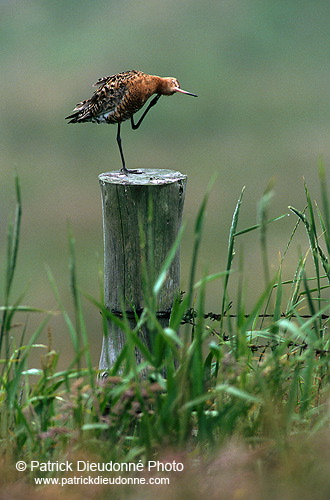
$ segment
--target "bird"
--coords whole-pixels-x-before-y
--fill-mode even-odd
[[[130,119],[132,130],[138,129],[150,109],[155,106],[162,95],[168,96],[177,93],[185,94],[196,97],[197,95],[181,89],[179,81],[173,77],[162,77],[147,74],[139,70],[130,70],[113,75],[99,78],[93,86],[97,88],[90,99],[87,99],[78,103],[71,114],[65,118],[71,123],[81,123],[85,122],[114,124],[118,125],[116,138],[119,149],[122,165],[120,172],[124,174],[135,174],[142,173],[138,170],[128,169],[125,162],[122,146],[121,135],[121,123],[126,120]],[[150,97],[156,93],[136,124],[134,121],[133,115],[143,107]]]

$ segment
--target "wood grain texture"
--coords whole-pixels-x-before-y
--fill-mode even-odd
[[[132,316],[134,311],[142,311],[144,304],[142,261],[147,263],[147,276],[151,284],[154,282],[166,257],[176,238],[181,224],[187,176],[175,171],[155,169],[141,169],[142,173],[138,175],[124,175],[120,170],[99,175],[102,199],[104,240],[104,278],[105,304],[108,309],[114,312],[121,312],[123,304],[128,315]],[[180,257],[178,251],[158,296],[157,309],[159,316],[170,311],[175,295],[179,292],[180,278]],[[100,370],[107,369],[115,360],[125,342],[125,335],[109,321],[109,335],[104,339],[100,363]],[[141,334],[146,345],[150,345],[149,333],[145,331]],[[134,319],[130,319],[132,325],[134,329]],[[137,363],[141,360],[137,356]]]

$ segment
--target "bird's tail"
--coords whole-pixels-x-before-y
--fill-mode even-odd
[[[69,119],[71,120],[67,123],[76,123],[90,120],[90,104],[88,99],[77,104],[72,114],[68,115],[65,119]]]

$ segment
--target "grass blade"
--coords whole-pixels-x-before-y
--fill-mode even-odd
[[[231,270],[234,257],[235,236],[237,231],[237,227],[239,216],[240,209],[245,188],[243,187],[235,208],[232,219],[231,227],[230,227],[228,243],[227,257],[226,274],[224,280],[224,286],[222,303],[221,310],[222,319],[221,320],[221,324],[222,324],[225,313],[228,307],[227,301],[229,277]]]

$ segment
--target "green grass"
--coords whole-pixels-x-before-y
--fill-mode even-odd
[[[250,497],[250,479],[243,480],[243,496],[234,496],[236,486],[223,480],[222,489],[228,488],[227,498],[262,498],[274,482],[280,498],[293,498],[282,493],[275,476],[281,477],[281,485],[299,496],[305,491],[304,478],[296,482],[304,469],[315,471],[309,485],[325,480],[324,495],[313,498],[326,498],[330,484],[321,470],[328,457],[324,447],[315,448],[315,443],[326,438],[329,424],[329,356],[330,222],[325,173],[322,164],[319,172],[321,183],[321,205],[313,203],[308,188],[305,184],[307,208],[302,211],[290,206],[297,219],[288,246],[294,245],[297,226],[304,225],[310,245],[299,259],[291,280],[282,281],[282,267],[286,251],[276,273],[272,276],[267,251],[267,228],[281,217],[268,220],[267,209],[271,189],[266,190],[259,204],[259,217],[256,225],[237,231],[239,215],[244,206],[242,190],[236,206],[229,231],[227,267],[216,274],[195,278],[208,194],[204,200],[197,216],[188,290],[173,305],[169,325],[164,328],[158,320],[155,309],[156,297],[183,233],[181,233],[153,284],[145,283],[146,307],[133,330],[127,318],[114,316],[104,307],[102,299],[88,298],[102,312],[104,333],[107,334],[107,318],[122,328],[127,338],[127,343],[104,379],[99,379],[97,369],[92,366],[88,345],[90,339],[86,327],[77,276],[74,238],[69,235],[71,291],[75,314],[71,319],[50,270],[49,279],[76,354],[66,370],[57,371],[58,353],[53,349],[51,334],[39,367],[29,365],[29,353],[38,346],[38,336],[46,329],[51,313],[44,311],[44,318],[35,332],[30,332],[27,325],[21,327],[21,336],[17,346],[13,340],[16,314],[23,310],[32,314],[40,309],[22,305],[23,295],[13,299],[12,290],[18,252],[22,209],[19,182],[16,177],[16,213],[8,232],[7,260],[4,284],[4,303],[1,308],[0,369],[1,448],[9,483],[24,478],[27,489],[37,473],[30,471],[13,474],[16,460],[60,461],[69,457],[90,457],[97,462],[127,462],[157,460],[172,449],[185,462],[187,470],[197,461],[201,465],[207,460],[216,467],[218,457],[233,454],[244,469],[248,467],[253,478]],[[259,234],[263,257],[261,265],[267,283],[250,311],[246,311],[244,273],[239,281],[234,296],[230,296],[230,280],[235,271],[235,250],[238,242],[251,230]],[[217,314],[206,314],[205,298],[208,282],[221,279],[223,292],[219,300],[221,311]],[[155,334],[151,349],[139,340],[139,330],[146,326]],[[144,361],[140,366],[135,363],[135,350],[140,350]],[[307,260],[312,260],[314,272],[308,276],[306,269]],[[200,466],[196,477],[205,482]],[[213,489],[219,479],[215,476],[212,481]],[[195,473],[191,472],[187,482],[192,481]],[[181,491],[189,486],[181,481]],[[51,476],[56,474],[48,472],[40,475]],[[219,467],[218,474],[223,474],[223,467]],[[292,472],[286,469],[290,461]]]

